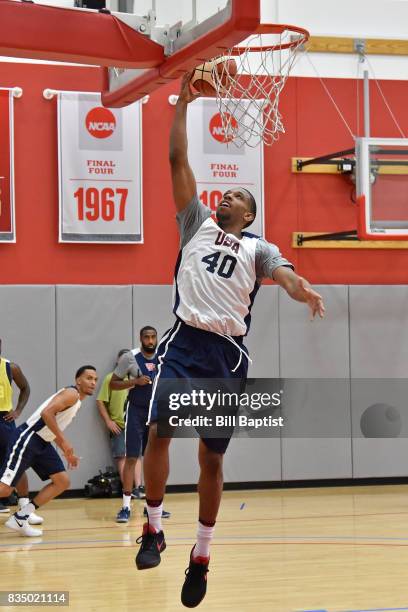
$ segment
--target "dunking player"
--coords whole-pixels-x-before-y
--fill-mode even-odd
[[[210,211],[198,201],[195,178],[188,162],[186,124],[187,105],[197,97],[190,91],[189,80],[191,75],[187,74],[183,79],[170,138],[170,159],[174,197],[181,240],[181,248],[176,267],[174,312],[177,318],[175,325],[162,339],[158,349],[158,370],[150,406],[150,430],[144,465],[148,522],[144,525],[140,549],[136,557],[137,569],[153,568],[160,563],[160,554],[166,547],[161,522],[162,502],[169,471],[168,449],[171,438],[159,437],[157,433],[158,407],[157,398],[163,378],[247,378],[248,354],[243,344],[250,320],[250,310],[256,293],[263,278],[271,278],[286,290],[293,299],[308,304],[313,316],[325,314],[322,297],[311,288],[307,281],[296,275],[291,264],[283,258],[276,246],[243,231],[256,217],[256,203],[251,193],[241,187],[232,188],[225,193],[217,208],[215,222],[210,216]],[[230,439],[200,439],[199,446],[200,475],[198,484],[199,502],[199,515],[197,541],[191,552],[189,565],[181,595],[182,603],[188,607],[196,607],[206,594],[210,544],[221,498],[223,485],[222,462]]]
[[[24,471],[31,467],[42,480],[52,480],[34,498],[10,517],[4,525],[24,536],[34,537],[42,535],[42,531],[34,528],[29,524],[29,517],[35,510],[66,490],[69,485],[69,479],[61,459],[50,442],[54,441],[62,451],[70,468],[78,468],[79,458],[74,453],[74,449],[62,432],[70,423],[78,411],[84,398],[93,394],[98,379],[94,366],[86,365],[78,369],[75,376],[75,386],[63,388],[46,400],[26,421],[16,429],[9,444],[8,453],[0,469],[0,498],[7,497],[12,491]]]

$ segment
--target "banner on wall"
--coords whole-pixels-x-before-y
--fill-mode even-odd
[[[135,103],[125,108],[109,109],[102,106],[99,94],[58,92],[58,148],[59,170],[59,242],[82,243],[143,243],[142,198],[141,103]]]
[[[0,92],[0,242],[16,243],[15,222],[14,191],[14,120],[13,116],[14,106],[14,98],[11,90],[3,88]]]
[[[224,192],[235,187],[242,186],[249,190],[253,195],[257,203],[257,216],[254,222],[248,227],[248,231],[264,237],[263,146],[252,148],[245,145],[239,148],[232,143],[225,143],[221,119],[215,100],[211,99],[199,99],[189,106],[187,124],[189,144],[189,161],[196,178],[199,200],[214,212]]]

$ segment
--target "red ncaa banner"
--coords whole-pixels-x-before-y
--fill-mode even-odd
[[[239,187],[243,187],[251,192],[257,203],[257,215],[255,221],[249,226],[248,231],[260,236],[264,236],[264,190],[263,145],[251,148],[246,144],[238,148],[225,132],[220,114],[215,100],[202,98],[189,105],[187,120],[187,125],[189,145],[189,159],[196,178],[198,196],[201,202],[209,208],[214,215],[225,191]],[[229,117],[233,128],[238,127],[235,117]]]
[[[125,108],[109,109],[101,106],[100,94],[71,92],[59,92],[58,101],[59,179],[59,242],[118,243],[143,243],[142,197],[141,104],[135,103]]]
[[[0,90],[0,242],[16,242],[15,229],[14,188],[14,148],[13,144],[14,140],[13,103],[14,99],[11,90]]]

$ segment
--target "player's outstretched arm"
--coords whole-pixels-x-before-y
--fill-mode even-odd
[[[191,77],[191,73],[186,73],[183,78],[170,135],[170,146],[169,157],[171,168],[173,191],[173,195],[177,211],[181,212],[191,201],[196,192],[196,183],[194,175],[188,161],[188,144],[186,126],[187,108],[189,103],[196,99],[201,94],[193,94],[190,88],[189,82]]]
[[[288,267],[281,266],[276,269],[273,274],[273,278],[280,286],[286,290],[289,296],[293,299],[307,304],[310,308],[312,320],[317,313],[322,318],[324,317],[325,309],[322,296],[313,290],[310,285],[306,280],[299,276]]]

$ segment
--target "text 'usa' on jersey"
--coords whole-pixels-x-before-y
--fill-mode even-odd
[[[212,218],[207,218],[192,238],[181,250],[176,268],[174,304],[174,313],[186,323],[204,330],[235,336],[246,335],[249,325],[250,310],[259,286],[256,276],[255,262],[256,244],[259,237],[244,233],[241,240],[230,234],[225,234]]]

